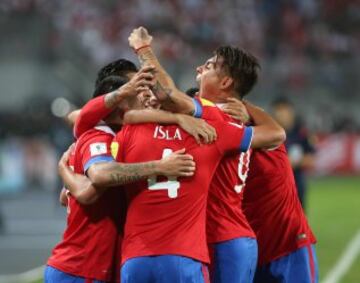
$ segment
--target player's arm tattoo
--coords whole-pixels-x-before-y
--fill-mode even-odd
[[[121,185],[136,182],[145,179],[149,177],[150,173],[154,174],[155,164],[154,162],[148,162],[150,163],[130,164],[120,166],[119,165],[115,172],[111,172],[110,175],[114,185]]]
[[[94,174],[94,177],[90,177],[92,181],[95,186],[117,186],[131,183],[147,179],[149,176],[156,175],[159,173],[158,161],[151,161],[142,163],[130,164],[116,163],[116,162],[100,164],[96,167],[97,174]]]
[[[154,93],[161,102],[164,109],[169,110],[175,112],[180,112],[185,114],[194,115],[194,107],[191,99],[179,90],[177,88],[174,82],[170,76],[166,71],[161,65],[153,51],[149,45],[148,47],[142,48],[137,54],[140,62],[142,66],[149,65],[153,65],[155,69],[153,74],[155,75],[157,81],[155,86],[153,89]]]
[[[150,65],[154,65],[156,68],[153,73],[157,79],[155,86],[153,88],[154,93],[162,103],[170,103],[174,104],[172,97],[172,95],[175,89],[175,85],[171,78],[163,68],[159,62],[156,56],[150,47],[148,47],[141,51],[138,56],[141,66]]]
[[[116,93],[114,90],[113,92],[106,94],[104,99],[105,103],[105,106],[108,108],[112,108],[116,106]]]
[[[105,95],[104,102],[105,100],[105,106],[108,108],[113,108],[117,106],[121,100],[121,92],[119,90],[115,90]]]

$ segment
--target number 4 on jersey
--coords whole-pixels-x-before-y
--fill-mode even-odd
[[[176,198],[178,195],[178,189],[180,188],[180,184],[177,180],[176,177],[168,177],[168,181],[160,182],[156,182],[157,177],[155,176],[154,176],[148,179],[148,189],[151,190],[168,190],[168,194],[169,198]],[[164,158],[170,155],[173,151],[170,149],[164,149],[162,156],[162,158]]]

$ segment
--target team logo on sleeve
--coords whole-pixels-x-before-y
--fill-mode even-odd
[[[116,159],[117,157],[117,156],[119,149],[119,143],[117,142],[112,142],[111,145],[111,155],[114,156],[112,157]]]
[[[90,144],[90,152],[91,156],[94,156],[104,154],[108,153],[107,152],[107,144],[105,143],[92,143],[94,144]]]

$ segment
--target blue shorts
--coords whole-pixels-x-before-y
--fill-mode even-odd
[[[211,274],[211,283],[246,283],[253,282],[253,280],[257,264],[258,250],[257,240],[253,238],[243,237],[214,244],[213,247],[214,259],[213,257],[214,265]]]
[[[123,265],[121,269],[121,283],[200,283],[207,283],[208,279],[207,268],[200,262],[190,258],[174,255],[163,255],[159,256],[152,256],[138,257],[127,260]]]
[[[255,276],[254,283],[318,283],[318,267],[316,255],[314,245],[310,245],[299,249],[270,263],[263,266],[258,267]]]
[[[89,279],[87,279],[83,277],[74,276],[70,274],[61,271],[57,269],[50,266],[46,266],[44,273],[44,282],[47,283],[105,283],[105,281],[101,281]]]

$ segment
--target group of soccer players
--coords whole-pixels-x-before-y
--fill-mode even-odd
[[[198,92],[193,99],[178,89],[169,75],[161,65],[151,48],[152,38],[144,27],[140,27],[130,34],[129,43],[138,56],[142,67],[139,71],[131,61],[121,59],[111,63],[100,70],[95,86],[94,97],[77,113],[73,114],[76,142],[63,156],[59,163],[59,173],[65,185],[60,197],[68,212],[67,225],[62,241],[55,247],[47,263],[44,282],[217,282],[221,283],[244,282],[317,282],[317,265],[314,247],[315,241],[297,196],[292,170],[283,143],[285,139],[285,132],[265,111],[243,100],[257,82],[259,64],[256,58],[244,50],[228,46],[219,47],[205,64],[197,68]]]

